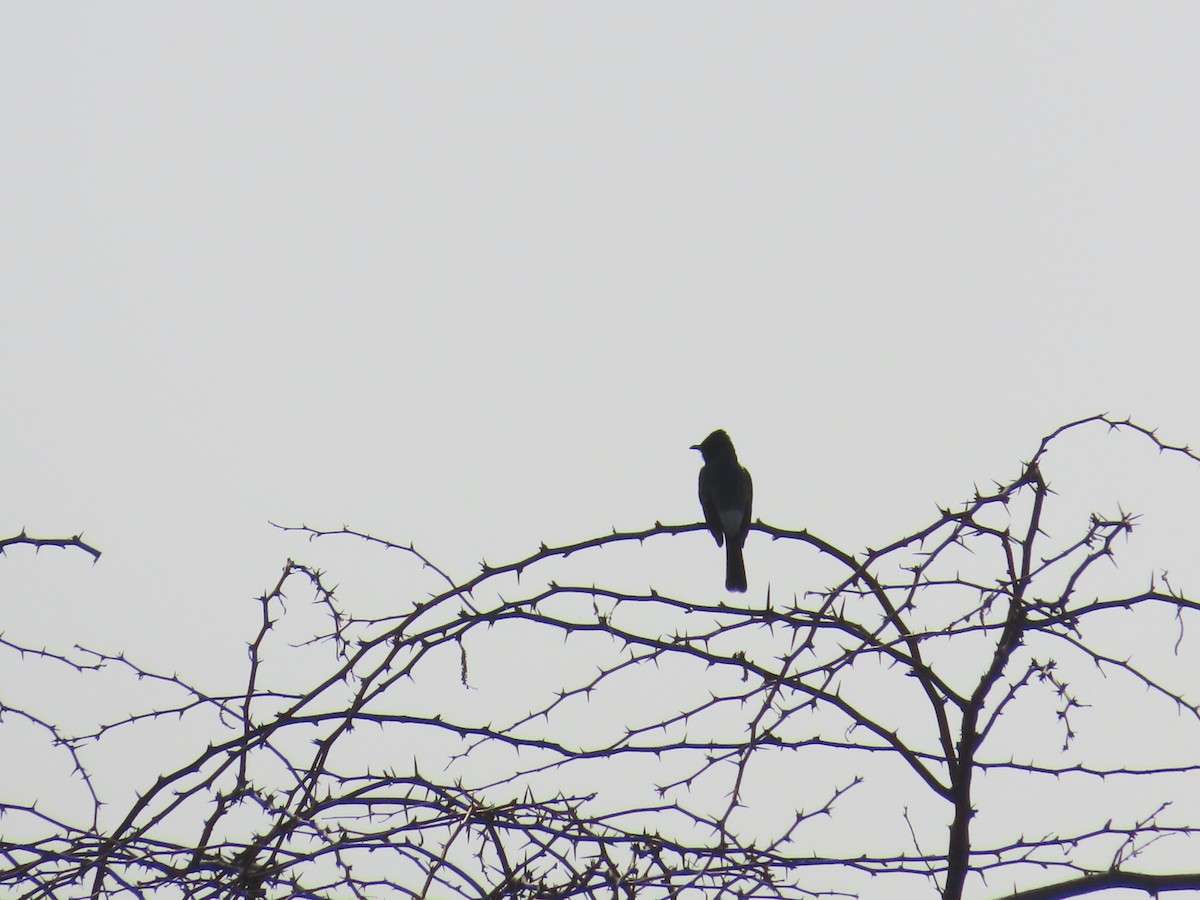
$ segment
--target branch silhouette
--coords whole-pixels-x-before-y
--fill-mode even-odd
[[[1127,590],[1116,564],[1139,519],[1122,510],[1056,518],[1052,484],[1062,436],[1097,429],[1128,433],[1161,453],[1198,464],[1200,457],[1133,422],[1100,415],[1065,424],[1043,438],[1020,472],[880,548],[851,552],[811,532],[756,521],[750,530],[770,539],[788,595],[717,597],[674,586],[631,592],[601,582],[598,551],[632,543],[647,548],[706,529],[703,523],[665,524],[549,547],[459,579],[411,546],[347,527],[275,526],[316,544],[349,540],[405,559],[440,582],[434,594],[397,601],[394,586],[348,599],[320,567],[290,559],[259,601],[260,613],[241,682],[221,692],[101,650],[37,651],[5,639],[0,650],[85,678],[117,674],[173,692],[177,700],[129,714],[73,735],[26,709],[18,718],[44,735],[49,753],[66,753],[85,786],[71,817],[21,802],[0,802],[6,822],[0,881],[14,896],[379,897],[776,897],[895,896],[1061,898],[1124,887],[1148,893],[1200,887],[1200,872],[1178,861],[1197,858],[1195,811],[1176,799],[1196,790],[1200,763],[1172,755],[1171,746],[1195,746],[1200,713],[1183,665],[1198,604],[1155,569],[1143,590]],[[135,797],[107,804],[99,760],[109,743],[151,740],[157,726],[183,720],[204,740],[180,743],[170,770],[145,776]],[[1114,740],[1134,723],[1184,735],[1185,741],[1136,741],[1136,758],[1113,759]],[[1139,640],[1122,641],[1135,616]]]

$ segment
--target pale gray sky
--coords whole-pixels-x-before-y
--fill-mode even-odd
[[[354,581],[353,551],[307,545],[271,530],[268,520],[367,530],[416,544],[455,573],[610,529],[698,520],[692,443],[725,426],[755,477],[757,516],[858,547],[907,532],[989,479],[1010,477],[1052,426],[1097,411],[1129,414],[1180,442],[1200,443],[1195,357],[1200,281],[1200,7],[1190,3],[488,4],[125,4],[6,4],[0,12],[0,363],[3,367],[0,534],[85,532],[104,559],[16,550],[0,563],[6,631],[33,639],[90,642],[193,672],[241,664],[256,609],[248,599],[273,584],[285,557],[344,562],[339,580]],[[1086,450],[1056,477],[1110,488],[1117,461],[1154,466],[1153,453]],[[698,533],[668,557],[719,580],[720,554]],[[387,576],[398,599],[432,589],[430,577],[395,559]],[[770,579],[773,547],[752,537],[746,554],[752,592]],[[619,576],[638,586],[665,575],[651,545]],[[1179,517],[1164,532],[1183,549],[1194,545]],[[1197,488],[1196,471],[1176,466],[1163,477]]]

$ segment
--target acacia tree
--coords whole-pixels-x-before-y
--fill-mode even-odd
[[[381,552],[395,551],[441,578],[444,589],[416,600],[376,587],[347,600],[323,570],[293,559],[259,600],[261,614],[238,689],[221,691],[96,648],[37,652],[29,664],[55,665],[83,679],[121,670],[176,697],[75,735],[21,709],[75,769],[79,796],[71,815],[5,801],[0,881],[10,896],[367,897],[1014,897],[1043,900],[1131,888],[1150,894],[1200,887],[1196,839],[1199,723],[1186,626],[1198,607],[1161,572],[1128,591],[1115,560],[1136,516],[1119,510],[1095,512],[1065,539],[1063,521],[1052,528],[1054,449],[1066,433],[1097,426],[1133,433],[1161,452],[1200,462],[1196,455],[1130,422],[1094,415],[1045,436],[1018,474],[881,548],[851,553],[811,532],[754,522],[804,589],[734,597],[718,591],[630,590],[599,584],[595,564],[601,548],[648,547],[705,529],[701,524],[663,525],[552,547],[458,580],[411,547],[349,529],[284,528],[316,542],[355,541]],[[176,763],[139,781],[136,795],[112,802],[97,761],[115,740],[164,742]]]

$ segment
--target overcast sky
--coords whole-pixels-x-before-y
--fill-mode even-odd
[[[324,4],[167,4],[6,3],[0,10],[0,367],[0,533],[85,534],[104,557],[12,550],[0,564],[6,630],[32,641],[90,642],[201,672],[216,660],[240,665],[256,609],[249,599],[273,584],[286,557],[321,560],[330,552],[273,531],[267,521],[368,530],[423,549],[455,574],[611,529],[698,520],[693,443],[724,426],[756,479],[756,514],[781,527],[807,527],[852,549],[900,536],[991,478],[1010,478],[1055,424],[1099,411],[1131,415],[1175,441],[1200,443],[1196,397],[1200,224],[1200,7],[1190,3]],[[1107,485],[1118,464],[1157,465],[1153,454],[1085,448],[1050,477]],[[699,533],[678,539],[683,560],[719,583],[721,554]],[[770,581],[773,546],[752,536],[746,554],[752,594]],[[393,562],[397,597],[431,590],[431,576]],[[646,547],[641,585],[663,570]],[[1196,489],[1196,471],[1175,467],[1167,476]]]

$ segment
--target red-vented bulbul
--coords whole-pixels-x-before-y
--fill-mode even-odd
[[[733,444],[725,431],[718,429],[710,434],[703,442],[690,448],[702,452],[704,464],[699,473],[699,497],[707,525],[718,545],[726,546],[726,587],[728,591],[745,592],[747,584],[742,551],[750,525],[753,488],[750,473],[739,464]]]

